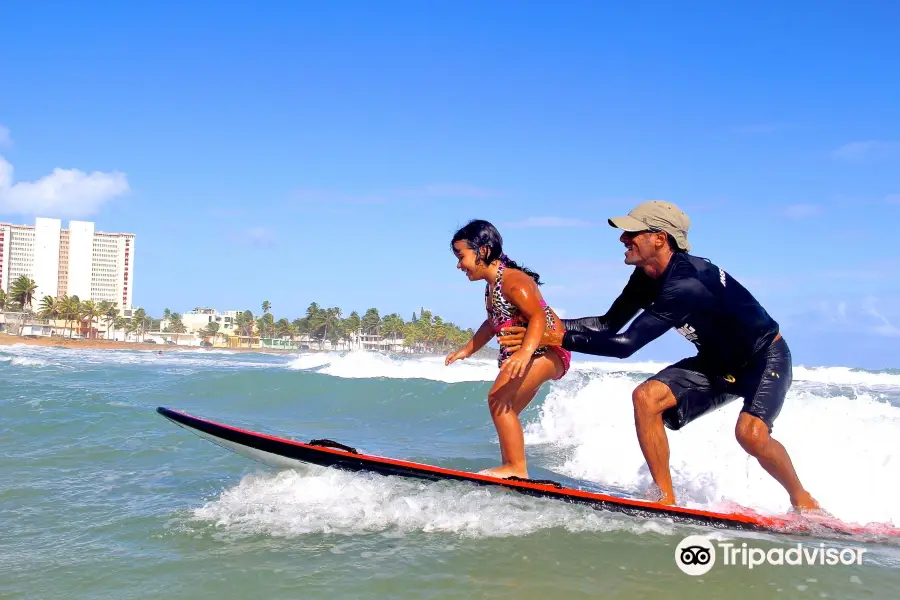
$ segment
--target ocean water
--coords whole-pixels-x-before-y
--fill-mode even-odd
[[[130,599],[349,598],[897,598],[900,587],[900,541],[831,540],[717,531],[655,519],[646,520],[459,483],[427,483],[316,468],[276,471],[203,440],[155,414],[156,406],[167,406],[229,424],[301,440],[327,436],[372,453],[473,471],[497,464],[500,452],[484,399],[497,370],[493,361],[466,361],[445,368],[441,358],[398,359],[374,354],[311,354],[292,356],[220,351],[149,352],[75,350],[0,345],[0,598]],[[843,368],[795,367],[795,382],[773,434],[786,446],[805,485],[831,513],[845,521],[900,523],[900,371],[873,372]],[[581,479],[634,492],[644,491],[651,481],[635,438],[630,390],[662,364],[576,361],[568,377],[545,387],[523,415],[531,476]],[[737,444],[732,434],[740,403],[734,403],[669,436],[673,474],[681,504],[724,510],[736,503],[767,513],[782,513],[790,507],[783,491]],[[862,565],[717,565],[704,576],[690,577],[675,567],[675,548],[685,536],[707,534],[722,542],[772,549],[806,545],[865,549]]]

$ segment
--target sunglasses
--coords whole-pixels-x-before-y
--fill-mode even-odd
[[[625,232],[626,235],[632,239],[642,234],[647,233],[662,233],[662,230],[654,228],[649,228],[644,230],[632,232]]]

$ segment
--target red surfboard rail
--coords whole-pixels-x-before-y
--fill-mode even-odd
[[[798,534],[810,533],[817,528],[800,517],[788,518],[762,515],[749,510],[741,513],[725,513],[660,504],[648,501],[630,499],[572,488],[548,480],[506,479],[374,455],[360,453],[353,448],[330,440],[315,440],[305,443],[219,423],[167,408],[158,406],[157,412],[178,425],[213,438],[244,448],[306,463],[352,471],[361,471],[429,480],[454,480],[506,488],[537,497],[551,498],[645,518],[665,517],[677,522],[705,525],[714,527]],[[823,526],[833,533],[849,535],[871,531],[863,526],[837,526],[833,524]],[[895,535],[900,535],[900,529],[895,529]],[[888,529],[880,532],[892,535]]]

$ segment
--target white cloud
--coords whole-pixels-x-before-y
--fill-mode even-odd
[[[12,145],[12,140],[11,136],[10,131],[1,124],[0,125],[0,148],[7,147]]]
[[[799,219],[808,218],[817,215],[821,213],[821,206],[810,204],[795,204],[784,207],[783,212],[788,218]]]
[[[583,220],[550,216],[552,217],[529,217],[520,221],[506,223],[504,227],[517,228],[535,227],[552,228],[552,227],[559,228],[582,227],[591,226],[591,223]]]
[[[837,159],[852,162],[858,162],[866,160],[872,160],[892,157],[900,154],[900,142],[872,140],[858,141],[848,143],[832,151],[832,156]]]
[[[95,213],[104,203],[130,191],[126,175],[119,172],[108,173],[96,171],[89,174],[77,169],[66,169],[56,168],[49,174],[35,181],[13,183],[13,166],[0,155],[0,213],[11,213],[33,215],[45,214],[60,217],[81,217]]]
[[[879,306],[895,307],[896,303],[891,299],[881,299],[870,296],[860,301],[832,301],[820,300],[815,307],[789,315],[790,322],[813,331],[852,332],[856,335],[872,335],[886,337],[900,337],[900,328],[895,324],[896,319],[892,320],[893,316],[900,314],[895,311],[887,314]]]
[[[877,299],[872,297],[867,297],[864,301],[862,307],[863,312],[873,317],[880,322],[872,328],[873,332],[879,335],[894,337],[900,336],[900,329],[896,326],[884,315],[876,308]]]

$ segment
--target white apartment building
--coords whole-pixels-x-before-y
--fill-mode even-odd
[[[108,301],[115,302],[120,309],[131,309],[133,297],[134,234],[94,232],[94,222],[70,221],[68,229],[62,229],[60,219],[38,217],[34,226],[0,223],[0,289],[8,293],[12,282],[21,275],[26,275],[33,279],[37,287],[36,294],[38,299],[48,295],[56,297],[77,295],[81,300]]]

